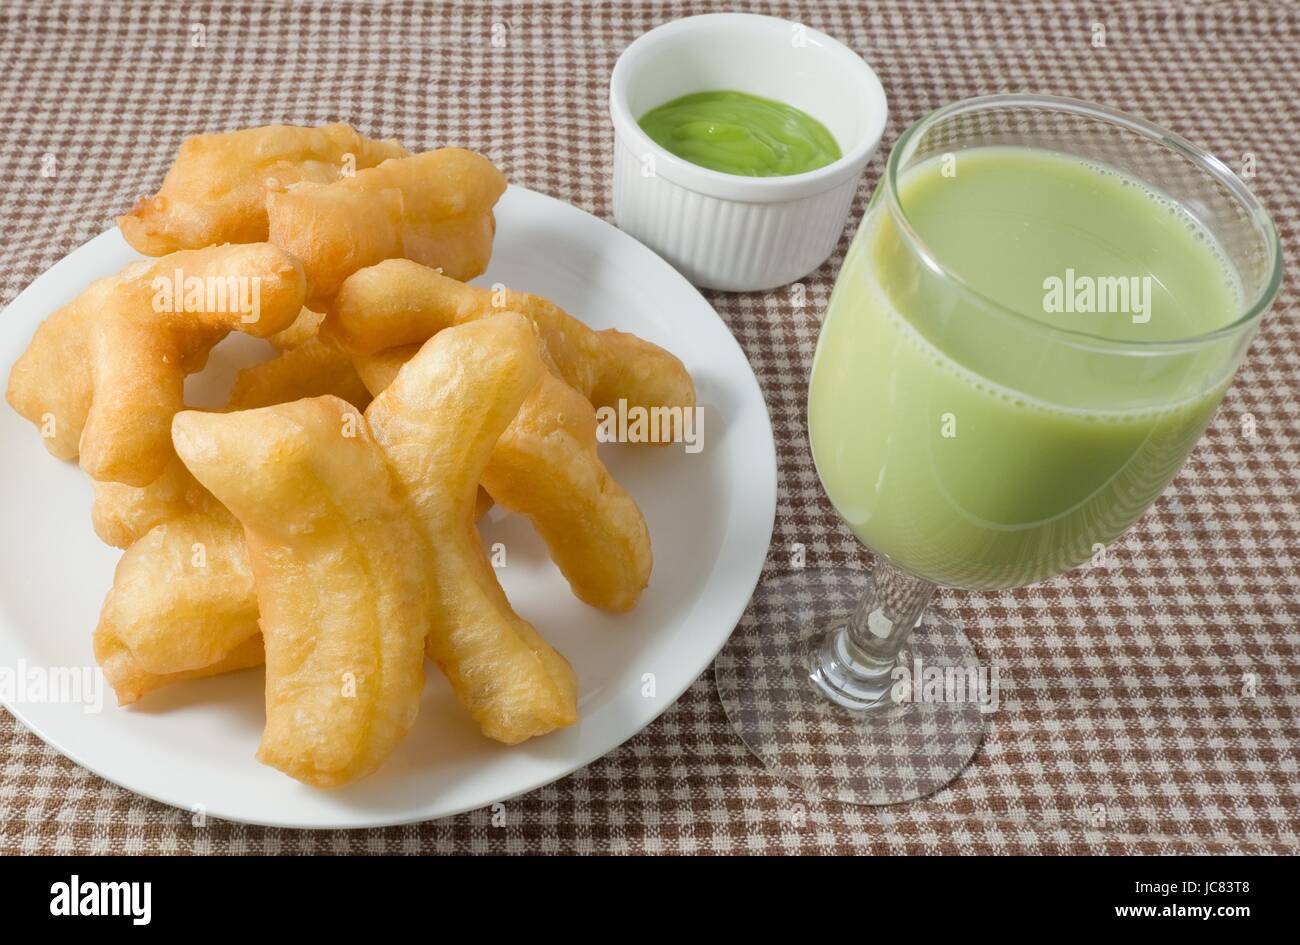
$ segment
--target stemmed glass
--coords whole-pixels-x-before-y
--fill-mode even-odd
[[[718,691],[733,726],[770,771],[814,794],[860,804],[890,804],[925,796],[955,779],[974,756],[997,698],[997,667],[983,659],[967,637],[929,606],[939,586],[978,590],[1025,586],[1099,558],[1163,491],[1203,432],[1282,280],[1278,234],[1263,207],[1223,163],[1179,137],[1142,120],[1098,105],[1047,96],[996,95],[955,103],[918,120],[897,142],[837,279],[819,339],[809,392],[810,441],[819,477],[840,517],[877,556],[873,571],[789,566],[761,582],[749,610],[714,665]],[[989,147],[1047,151],[1145,189],[1157,205],[1214,247],[1236,289],[1215,327],[1186,338],[1135,329],[1115,337],[1025,311],[1026,293],[983,291],[949,265],[935,228],[952,223],[911,216],[903,195],[910,170],[946,161],[955,171]],[[1046,224],[1072,227],[1096,242],[1085,213]],[[1144,254],[1177,253],[1179,243],[1156,241]],[[1004,245],[998,252],[1029,252],[1026,245]],[[1055,271],[1070,268],[1069,258],[1052,261]]]

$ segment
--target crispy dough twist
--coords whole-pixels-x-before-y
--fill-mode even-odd
[[[456,278],[469,279],[483,272],[490,257],[495,225],[492,209],[506,187],[505,177],[485,157],[464,149],[445,148],[391,161],[326,185],[306,183],[268,194],[269,239],[303,261],[311,299],[329,299],[352,272],[392,257],[406,257],[441,269]]]
[[[266,654],[266,726],[257,757],[305,783],[326,788],[343,784],[372,772],[401,740],[415,719],[423,683],[423,651],[430,621],[423,564],[428,548],[409,507],[360,413],[340,398],[328,396],[226,414],[185,411],[175,417],[173,433],[177,453],[198,479],[233,512],[243,526],[255,585]]]
[[[214,134],[197,135],[185,139],[156,196],[143,199],[117,222],[125,238],[137,251],[150,256],[226,243],[260,242],[268,239],[267,190],[308,181],[322,184],[337,180],[351,162],[357,168],[370,168],[385,160],[407,156],[409,152],[394,140],[379,141],[366,138],[344,123],[317,127],[274,125]]]
[[[545,373],[497,442],[482,476],[483,487],[503,508],[527,516],[546,543],[551,556],[579,599],[598,608],[619,612],[632,608],[649,582],[652,565],[650,535],[637,504],[607,470],[596,452],[596,414],[587,399],[549,372]],[[375,395],[387,388],[419,347],[406,345],[373,355],[353,354],[361,378]]]
[[[266,337],[289,326],[302,308],[305,284],[301,265],[278,248],[262,243],[178,252],[160,259],[133,263],[116,276],[100,280],[44,321],[9,376],[8,399],[13,408],[43,431],[48,451],[63,459],[77,458],[91,478],[144,486],[160,477],[171,458],[170,427],[172,416],[183,407],[184,375],[202,368],[209,350],[230,330]],[[192,281],[204,291],[163,294],[162,287]],[[247,293],[248,311],[240,311],[240,293]]]
[[[436,334],[402,369],[394,381],[374,399],[366,413],[372,432],[407,493],[430,546],[431,624],[427,652],[446,674],[458,698],[488,737],[512,744],[576,721],[576,683],[571,666],[513,611],[482,548],[474,524],[475,493],[495,444],[545,372],[534,330],[523,316],[508,313]]]
[[[411,343],[421,343],[440,330],[503,311],[519,312],[534,322],[553,367],[562,378],[597,407],[617,407],[620,400],[641,408],[695,406],[694,384],[678,357],[632,334],[612,329],[596,332],[545,298],[508,289],[496,290],[467,285],[409,260],[391,259],[355,272],[344,282],[335,297],[326,324],[346,349],[367,355]]]

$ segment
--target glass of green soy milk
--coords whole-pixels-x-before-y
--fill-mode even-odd
[[[942,747],[944,760],[921,779],[929,791],[955,777],[977,745],[981,719],[957,709],[924,714],[900,702],[885,685],[922,650],[975,656],[961,632],[924,611],[937,586],[992,590],[1038,583],[1082,564],[1104,563],[1107,547],[1143,514],[1175,476],[1210,420],[1282,278],[1277,232],[1260,204],[1224,164],[1191,144],[1140,119],[1087,103],[1041,96],[1004,95],[959,102],[921,119],[898,140],[839,273],[820,333],[808,393],[808,427],[816,471],[835,510],[877,561],[855,605],[806,629],[800,666],[818,697],[853,713],[867,763],[898,752],[911,764],[933,741],[906,746],[909,729],[954,727],[962,733]],[[830,792],[845,800],[884,803],[919,794],[900,777],[884,792],[848,767]],[[902,741],[882,735],[877,710],[889,712]]]
[[[1247,190],[1217,160],[1142,122],[1081,103],[1017,96],[961,102],[918,123],[899,142],[839,274],[819,339],[809,390],[808,425],[817,471],[835,508],[857,536],[889,564],[928,582],[974,590],[1035,584],[1094,558],[1143,513],[1178,471],[1210,419],[1280,279],[1280,259],[1272,224]]]

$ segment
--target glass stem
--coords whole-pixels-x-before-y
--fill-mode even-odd
[[[838,621],[815,641],[809,654],[809,677],[814,686],[835,703],[855,711],[865,711],[892,705],[889,695],[893,682],[893,670],[910,634],[936,591],[935,585],[880,560],[873,570],[867,589],[852,614]]]

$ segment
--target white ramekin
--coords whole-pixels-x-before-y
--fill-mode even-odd
[[[645,33],[627,47],[616,62],[610,81],[610,109],[615,132],[613,205],[617,225],[663,256],[697,286],[733,291],[769,289],[792,282],[820,266],[832,252],[842,232],[858,182],[883,133],[887,116],[886,96],[875,72],[850,48],[820,32],[789,21],[752,14],[710,14],[676,20]],[[653,142],[636,121],[653,107],[688,93],[711,90],[735,90],[782,101],[805,111],[823,123],[840,144],[842,159],[805,174],[763,178],[732,175],[709,170],[677,157]]]

